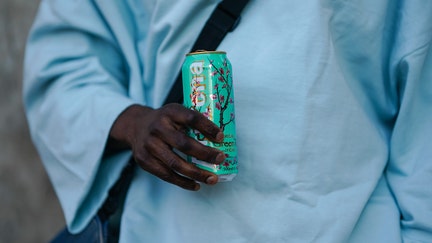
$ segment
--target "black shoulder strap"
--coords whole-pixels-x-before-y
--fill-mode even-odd
[[[217,6],[206,23],[191,50],[191,51],[204,50],[212,51],[216,49],[228,32],[233,31],[239,23],[241,18],[240,14],[249,1],[250,0],[225,0],[220,3]],[[182,76],[180,72],[167,97],[164,104],[173,103],[183,103]]]
[[[215,50],[227,33],[233,31],[240,21],[240,14],[241,12],[249,1],[250,0],[224,0],[220,3],[219,3],[207,21],[198,38],[193,46],[191,51],[198,50]],[[132,179],[135,165],[135,163],[132,158],[123,171],[119,179],[110,190],[108,197],[101,208],[98,213],[102,220],[106,220],[112,215],[122,206],[126,192]],[[183,98],[181,70],[164,103],[164,104],[173,103],[183,103]]]

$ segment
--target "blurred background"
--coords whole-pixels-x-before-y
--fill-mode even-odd
[[[0,243],[48,242],[64,225],[64,219],[57,199],[55,195],[35,149],[31,142],[24,114],[21,95],[22,83],[22,64],[26,39],[40,0],[0,0],[0,146]]]

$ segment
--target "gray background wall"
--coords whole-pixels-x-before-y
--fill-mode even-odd
[[[26,38],[36,12],[40,0],[0,0],[0,243],[19,242],[47,242],[64,225],[64,221],[59,204],[36,152],[30,140],[21,100],[22,76],[22,62]]]

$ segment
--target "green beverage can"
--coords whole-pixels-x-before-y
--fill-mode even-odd
[[[238,174],[238,166],[236,140],[234,102],[234,96],[232,78],[232,69],[231,64],[226,56],[226,52],[220,51],[198,51],[187,54],[185,61],[182,67],[184,102],[185,107],[195,110],[201,113],[220,127],[224,134],[224,141],[221,143],[215,143],[208,140],[198,131],[191,129],[188,135],[205,145],[216,148],[222,151],[226,154],[226,160],[218,165],[213,164],[188,156],[187,160],[201,168],[217,174],[220,182],[225,181],[230,181]]]

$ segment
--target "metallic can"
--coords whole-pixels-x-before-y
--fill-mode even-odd
[[[234,101],[234,96],[232,78],[232,71],[231,64],[227,58],[225,52],[219,51],[199,51],[187,54],[182,69],[183,88],[184,98],[184,105],[188,108],[198,111],[221,128],[224,134],[224,141],[221,143],[215,143],[208,140],[199,132],[195,130],[190,130],[189,135],[204,145],[216,148],[224,152],[227,157],[225,161],[218,165],[213,164],[188,156],[187,160],[201,168],[219,175],[219,181],[230,181],[235,177],[238,172],[238,167],[235,124]]]

